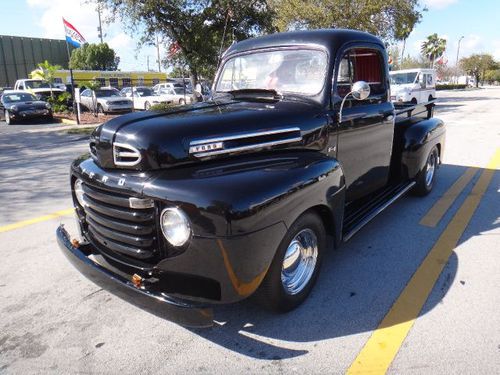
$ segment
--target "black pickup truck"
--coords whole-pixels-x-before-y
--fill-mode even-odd
[[[431,191],[444,148],[445,128],[442,121],[432,117],[434,104],[396,107],[391,103],[387,55],[382,42],[372,35],[350,30],[319,30],[277,34],[246,40],[232,46],[224,55],[213,85],[213,97],[210,101],[166,110],[127,114],[97,127],[90,139],[90,153],[76,160],[71,167],[71,187],[81,235],[72,239],[62,226],[57,231],[58,243],[66,256],[80,272],[99,285],[143,308],[186,326],[210,326],[213,321],[213,307],[218,304],[235,302],[251,296],[275,311],[289,311],[303,302],[313,287],[325,254],[349,239],[375,216],[408,191],[424,196]]]

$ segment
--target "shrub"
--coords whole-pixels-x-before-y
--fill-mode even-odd
[[[467,85],[465,84],[443,84],[439,85],[436,85],[436,90],[454,90],[463,89],[467,88]]]
[[[155,104],[150,107],[150,110],[157,111],[166,111],[175,108],[177,105],[170,103],[158,103],[160,104]]]
[[[47,100],[51,105],[54,113],[64,113],[69,111],[69,103],[72,95],[67,92],[64,92],[54,97],[49,97]]]

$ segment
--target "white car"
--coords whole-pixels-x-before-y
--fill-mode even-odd
[[[436,98],[436,90],[435,86],[436,78],[436,71],[433,69],[410,69],[390,72],[391,90],[391,102],[397,102],[410,103],[415,104],[428,102]]]
[[[189,104],[193,102],[193,96],[192,92],[185,88],[181,86],[182,87],[168,88],[160,88],[158,91],[158,96],[167,101],[175,105],[180,105]]]
[[[104,114],[114,112],[130,112],[132,109],[132,102],[130,99],[120,96],[119,91],[113,88],[99,88],[94,93],[89,89],[85,89],[80,95],[81,104],[89,110],[95,110],[100,113]]]
[[[153,105],[161,103],[168,103],[172,102],[167,99],[155,94],[151,88],[145,87],[126,87],[121,90],[120,95],[124,96],[133,100],[134,109],[143,110],[149,110]]]

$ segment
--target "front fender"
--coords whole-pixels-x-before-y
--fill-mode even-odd
[[[402,155],[402,164],[403,168],[406,172],[408,178],[412,179],[424,168],[428,154],[434,146],[439,145],[440,155],[440,159],[442,159],[444,149],[445,135],[446,131],[444,122],[437,118],[432,118],[420,121],[413,124],[406,129],[403,139],[404,145]]]
[[[343,193],[344,181],[343,173],[337,160],[313,151],[301,151],[297,152],[238,158],[163,172],[144,186],[144,196],[158,197],[178,205],[190,215],[196,236],[207,238],[248,234],[281,222],[289,227],[301,213],[310,208],[320,206],[328,208],[335,217],[333,221],[340,230],[343,211]]]

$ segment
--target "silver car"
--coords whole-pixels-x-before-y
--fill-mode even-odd
[[[103,114],[117,112],[128,112],[133,110],[133,104],[131,100],[120,95],[119,91],[113,88],[102,88],[95,90],[95,94],[94,96],[92,90],[88,89],[84,90],[81,94],[81,104],[90,110],[96,111]]]

